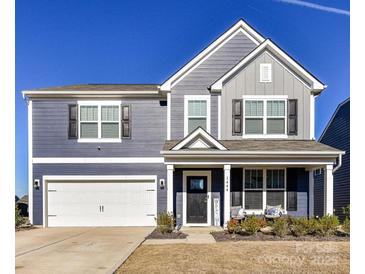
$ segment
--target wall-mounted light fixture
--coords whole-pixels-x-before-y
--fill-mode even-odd
[[[164,189],[165,187],[165,180],[164,179],[160,179],[159,181],[160,189]]]
[[[39,179],[35,179],[34,182],[34,188],[37,190],[39,190],[40,186],[40,180]]]

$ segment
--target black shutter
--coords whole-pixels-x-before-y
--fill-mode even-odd
[[[74,139],[78,137],[78,108],[77,104],[71,104],[73,105],[69,105],[69,118],[68,135],[69,139]]]
[[[121,108],[121,127],[122,137],[123,139],[127,139],[131,138],[131,112],[130,105],[122,105]]]
[[[287,171],[287,211],[297,211],[297,197],[298,173],[298,169],[296,168],[288,168]]]
[[[240,99],[233,99],[232,102],[232,134],[233,136],[242,135],[242,115],[243,117],[242,108],[242,100]]]
[[[298,123],[297,103],[297,99],[289,99],[288,102],[288,135],[297,135]]]

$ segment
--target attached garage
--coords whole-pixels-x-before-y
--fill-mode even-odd
[[[156,191],[157,181],[157,176],[44,176],[43,181],[44,185],[43,192],[44,201],[43,202],[44,213],[43,220],[44,226],[53,227],[82,226],[156,226],[155,218],[157,214],[157,195]]]

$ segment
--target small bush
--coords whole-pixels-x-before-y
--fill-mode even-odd
[[[337,216],[333,215],[326,215],[319,219],[317,228],[316,233],[318,235],[327,237],[335,234],[336,230],[339,225],[339,221]]]
[[[293,218],[291,223],[290,228],[291,231],[294,236],[298,237],[302,236],[307,235],[308,231],[308,219],[305,217],[301,217],[297,218]]]
[[[281,237],[283,237],[287,235],[289,231],[288,219],[286,218],[279,218],[275,220],[272,227],[273,227],[273,231],[274,235]]]
[[[156,219],[157,223],[157,230],[162,233],[170,233],[173,231],[175,224],[175,220],[173,214],[167,213],[168,212],[163,212],[158,214]]]
[[[254,216],[249,216],[251,217],[247,217],[241,224],[242,229],[244,229],[247,234],[253,235],[257,234],[257,233],[260,229],[262,224],[263,224],[262,220]]]
[[[25,223],[25,219],[20,215],[20,210],[16,204],[15,206],[15,226],[18,227]]]
[[[316,234],[319,226],[319,220],[315,218],[310,218],[309,220],[308,218],[307,225],[307,234],[312,235]]]
[[[342,229],[348,234],[350,234],[350,219],[346,217],[344,221],[343,220]]]
[[[240,224],[239,220],[233,219],[231,219],[227,224],[227,229],[230,234],[234,233],[237,234],[241,233],[242,230]]]
[[[346,218],[350,219],[350,205],[345,206],[347,207],[342,207],[342,211],[345,216],[345,220]]]

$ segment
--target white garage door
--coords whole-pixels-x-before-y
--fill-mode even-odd
[[[105,182],[97,181],[93,182],[77,181],[64,181],[52,182],[48,182],[48,209],[47,215],[49,227],[70,226],[154,226],[156,214],[157,204],[156,185],[155,181],[109,181]]]

